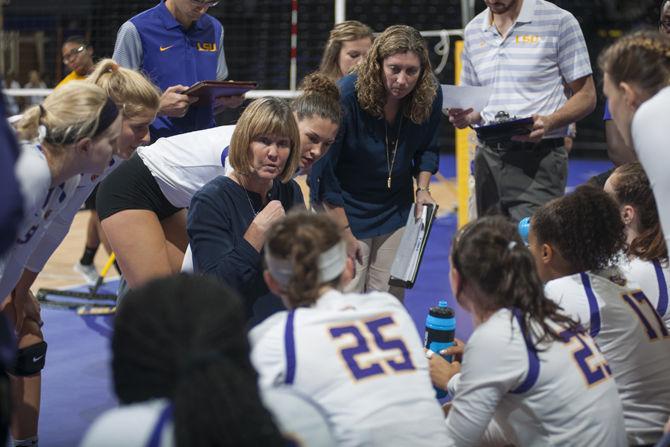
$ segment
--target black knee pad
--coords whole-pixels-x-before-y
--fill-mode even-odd
[[[16,376],[30,376],[39,373],[44,368],[47,349],[47,343],[43,341],[36,344],[17,350],[16,361],[12,368],[7,369],[9,373]]]

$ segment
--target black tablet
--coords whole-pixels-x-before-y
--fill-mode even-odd
[[[527,118],[514,119],[506,121],[494,123],[482,126],[472,127],[476,132],[479,139],[489,144],[495,144],[510,141],[513,136],[527,135],[531,132],[534,122],[532,117],[525,117]]]

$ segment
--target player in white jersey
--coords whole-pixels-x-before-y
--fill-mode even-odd
[[[128,293],[128,298],[120,308],[115,318],[112,342],[112,375],[115,393],[121,405],[101,415],[84,438],[82,446],[125,446],[129,447],[192,446],[286,446],[286,441],[282,437],[269,412],[262,403],[255,372],[249,360],[249,349],[242,307],[238,298],[212,279],[182,275],[153,281]]]
[[[628,247],[627,251],[628,262],[620,265],[627,279],[637,284],[664,321],[666,326],[670,329],[670,309],[668,295],[668,288],[670,284],[670,269],[667,246],[663,237],[655,201],[648,177],[640,164],[636,162],[619,166],[611,175],[605,183],[604,190],[614,198],[618,205],[624,222]]]
[[[77,187],[63,206],[59,213],[55,214],[48,230],[38,242],[26,263],[21,282],[23,288],[29,288],[50,257],[65,237],[76,214],[98,184],[124,161],[129,158],[138,146],[148,142],[148,126],[154,119],[158,110],[160,97],[155,86],[140,73],[120,67],[112,59],[104,59],[97,64],[86,82],[91,82],[103,88],[121,111],[122,121],[121,132],[116,142],[113,158],[103,172],[94,174],[82,173]]]
[[[442,414],[432,389],[422,345],[410,316],[399,301],[388,293],[343,294],[340,289],[352,278],[353,262],[346,257],[345,247],[336,224],[328,216],[303,212],[291,214],[271,227],[265,248],[266,269],[265,280],[272,292],[280,296],[289,310],[274,315],[252,330],[250,337],[252,348],[251,360],[259,373],[261,388],[288,386],[310,397],[325,410],[338,445],[358,446],[363,445],[445,445],[446,437]]]
[[[670,329],[670,313],[668,303],[668,292],[670,285],[670,269],[667,259],[664,262],[659,259],[655,259],[648,261],[641,258],[632,258],[626,263],[622,263],[621,268],[623,273],[627,280],[635,284],[642,290],[652,306],[663,320],[667,328]]]
[[[625,245],[624,225],[617,205],[604,191],[590,186],[582,186],[571,194],[550,202],[535,213],[531,221],[529,242],[540,276],[546,283],[546,294],[563,308],[567,314],[579,321],[595,340],[609,364],[622,400],[628,442],[632,445],[651,444],[661,437],[663,426],[670,414],[670,334],[649,300],[636,284],[626,280],[617,264]]]
[[[45,98],[44,103],[27,110],[17,125],[18,137],[21,142],[21,152],[16,167],[16,175],[24,196],[24,218],[13,245],[0,259],[0,296],[3,314],[14,323],[18,339],[17,360],[12,372],[12,395],[16,398],[12,426],[12,434],[16,445],[32,445],[36,443],[40,393],[40,372],[44,365],[46,347],[40,327],[39,305],[27,288],[18,284],[27,260],[57,214],[65,207],[78,185],[80,173],[99,174],[109,165],[114,149],[114,143],[120,133],[121,121],[117,107],[104,90],[94,84],[73,81]]]
[[[522,446],[551,445],[597,445],[626,446],[621,403],[607,363],[591,338],[576,322],[563,314],[555,303],[545,297],[542,283],[534,268],[532,256],[519,238],[515,226],[502,217],[487,217],[468,224],[456,235],[452,244],[450,281],[453,292],[460,305],[472,314],[475,329],[465,346],[462,369],[457,362],[449,363],[439,355],[429,352],[431,375],[434,385],[449,391],[453,398],[446,422],[450,439],[448,445],[471,446],[492,442],[496,445],[510,444]]]
[[[173,420],[166,421],[161,417],[171,402],[166,399],[153,399],[148,401],[130,404],[107,411],[97,419],[88,430],[79,447],[148,447],[147,440],[159,438],[161,447],[172,447],[176,445]],[[298,393],[289,387],[262,389],[261,397],[264,405],[272,414],[282,434],[289,442],[282,444],[298,447],[333,447],[337,446],[324,410],[309,397]]]
[[[194,194],[208,181],[220,175],[224,175],[232,170],[227,159],[231,140],[236,125],[226,125],[160,139],[150,146],[141,147],[138,151],[138,156],[154,177],[161,191],[169,202],[177,208],[188,208]]]
[[[217,176],[224,175],[228,148],[234,136],[235,126],[222,126],[215,128],[159,139],[153,145],[143,148],[123,166],[101,184],[97,205],[103,228],[115,253],[124,276],[131,288],[136,287],[151,279],[180,271],[188,240],[186,232],[186,210],[194,193]],[[307,173],[315,161],[323,155],[335,139],[341,118],[338,87],[324,75],[313,74],[306,77],[302,84],[303,93],[290,103],[298,124],[301,150],[300,171]],[[260,125],[259,121],[249,120],[245,122],[238,122],[236,126]]]
[[[621,38],[603,52],[599,58],[599,64],[603,74],[603,91],[607,97],[612,117],[625,143],[634,149],[638,159],[647,173],[656,201],[666,243],[670,245],[670,199],[668,195],[670,188],[670,159],[667,155],[667,118],[670,114],[670,35],[649,30],[634,32]],[[662,14],[668,11],[662,8]]]

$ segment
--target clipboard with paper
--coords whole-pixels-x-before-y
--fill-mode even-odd
[[[407,288],[412,288],[415,282],[432,225],[432,224],[439,206],[430,204],[424,205],[419,219],[415,219],[415,204],[413,204],[406,224],[404,233],[391,268],[390,273],[389,285]]]

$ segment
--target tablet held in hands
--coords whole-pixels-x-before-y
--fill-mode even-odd
[[[196,83],[182,93],[186,95],[199,98],[193,106],[205,106],[210,105],[215,102],[216,98],[242,95],[258,86],[257,82],[249,81],[201,81]]]

